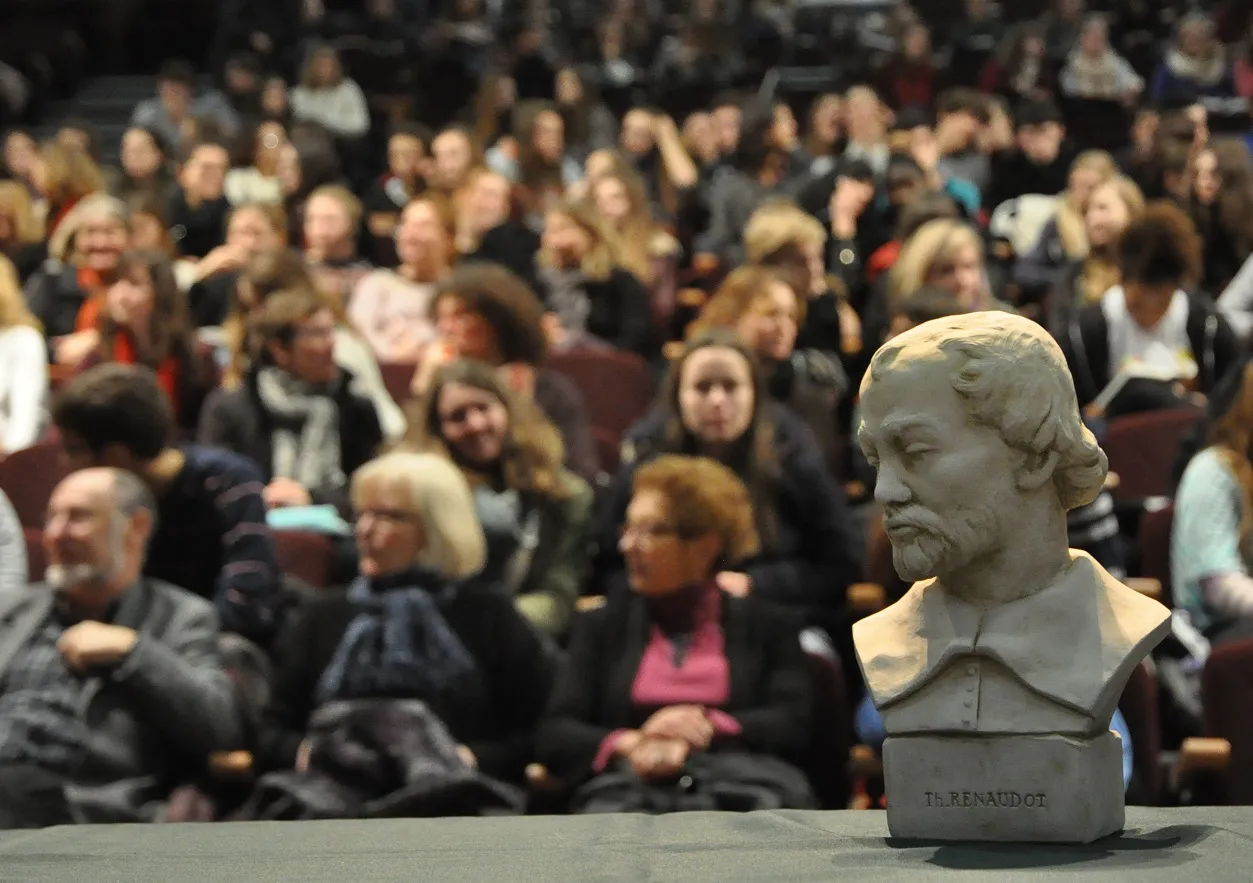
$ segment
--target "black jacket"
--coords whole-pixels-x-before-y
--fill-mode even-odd
[[[273,477],[272,421],[258,394],[255,371],[237,389],[216,389],[205,403],[197,435],[200,444],[236,452],[256,462],[267,484]],[[342,370],[333,395],[339,410],[341,469],[345,476],[349,476],[376,455],[383,442],[383,437],[374,403],[350,392],[352,377]],[[308,489],[315,504],[333,504],[345,515],[349,510],[348,487],[334,489]]]
[[[585,329],[588,333],[619,349],[635,353],[649,360],[654,354],[656,347],[649,292],[636,276],[623,268],[615,267],[608,278],[600,281],[584,280],[582,287],[590,306]],[[549,293],[545,291],[541,295],[547,304]]]
[[[43,325],[45,337],[51,340],[74,332],[78,314],[88,295],[78,283],[78,270],[73,266],[50,259],[30,277],[24,290],[26,300],[30,309]]]
[[[782,471],[774,498],[778,535],[764,545],[760,554],[740,568],[752,578],[754,596],[804,610],[813,624],[830,624],[830,613],[843,608],[847,586],[859,577],[852,553],[854,538],[843,489],[835,482],[810,429],[786,407],[771,403],[771,415],[776,427],[776,446]],[[640,465],[667,451],[662,449],[662,419],[654,413],[629,431],[624,446],[623,464],[609,490],[596,535],[599,549],[594,563],[595,588],[602,593],[624,589],[623,564],[618,548],[619,530],[630,500],[635,471]]]
[[[521,781],[526,764],[531,762],[534,731],[548,699],[553,677],[551,663],[538,636],[515,609],[512,600],[495,591],[465,588],[438,596],[439,609],[477,664],[477,672],[451,692],[441,696],[379,697],[423,699],[459,742],[471,748],[483,773],[505,780]],[[259,740],[257,755],[259,771],[292,768],[314,711],[317,686],[357,611],[345,590],[329,590],[311,597],[291,618],[275,647],[274,691]]]
[[[1081,408],[1092,402],[1112,379],[1110,360],[1109,327],[1100,303],[1079,310],[1059,341],[1070,368]],[[1187,322],[1187,333],[1192,351],[1199,367],[1198,392],[1208,395],[1226,374],[1242,358],[1242,348],[1236,334],[1207,297],[1189,293],[1189,314]]]
[[[611,599],[604,607],[577,617],[566,661],[560,669],[536,741],[537,759],[563,778],[588,778],[601,742],[614,730],[639,728],[653,709],[638,708],[631,699],[632,686],[651,633],[645,600],[631,592]],[[791,760],[807,748],[812,698],[810,678],[799,639],[799,621],[790,613],[752,598],[722,597],[722,628],[725,635],[725,653],[730,671],[730,697],[722,709],[737,720],[742,728],[738,738],[718,741],[715,748],[752,752]]]

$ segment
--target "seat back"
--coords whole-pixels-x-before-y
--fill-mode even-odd
[[[823,809],[847,809],[850,792],[848,761],[852,738],[852,716],[841,664],[834,652],[824,653],[807,649],[805,653],[810,671],[814,697],[811,725],[811,739],[804,769]]]
[[[1161,734],[1158,704],[1157,682],[1146,663],[1142,663],[1135,668],[1122,694],[1119,707],[1127,724],[1132,746],[1136,788],[1128,795],[1140,805],[1159,805],[1161,798],[1162,787],[1161,752]]]
[[[1146,508],[1140,520],[1138,543],[1139,547],[1141,575],[1158,580],[1162,588],[1161,602],[1169,607],[1174,607],[1171,579],[1171,557],[1170,552],[1174,510],[1173,501],[1159,507]]]
[[[1138,502],[1150,497],[1170,495],[1172,488],[1172,470],[1181,442],[1202,416],[1200,409],[1180,408],[1124,416],[1110,420],[1102,446],[1108,456],[1110,470],[1118,475],[1120,482],[1111,492],[1118,502]]]
[[[69,470],[63,459],[61,446],[58,440],[47,439],[29,448],[17,451],[0,461],[0,488],[10,500],[23,527],[42,528],[45,519],[48,501],[57,484],[68,474]]]
[[[290,530],[274,531],[277,558],[281,571],[297,578],[315,589],[326,588],[330,583],[334,546],[333,541],[325,535],[306,531]]]
[[[612,437],[616,445],[628,428],[645,415],[652,402],[653,386],[648,364],[639,356],[632,353],[614,350],[577,348],[549,355],[547,366],[567,377],[582,393],[590,422],[594,430],[601,430]]]
[[[43,546],[43,531],[39,528],[24,527],[23,531],[25,544],[28,579],[31,583],[43,581],[48,564],[47,556]]]
[[[392,399],[403,408],[412,397],[411,384],[417,368],[417,364],[409,363],[386,363],[380,362],[379,367],[386,390]]]
[[[1230,762],[1225,778],[1226,802],[1238,805],[1253,805],[1253,639],[1244,639],[1221,645],[1213,650],[1203,670],[1201,690],[1206,735],[1226,739],[1231,745]]]

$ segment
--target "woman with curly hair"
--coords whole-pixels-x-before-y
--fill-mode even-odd
[[[446,455],[460,468],[472,487],[476,510],[487,540],[487,561],[475,580],[502,589],[513,598],[521,614],[543,632],[556,639],[566,629],[587,566],[586,545],[593,495],[588,483],[564,468],[560,434],[529,399],[514,392],[494,367],[480,361],[460,360],[439,367],[426,397],[412,406],[405,445]]]
[[[1192,386],[1193,391],[1207,396],[1240,358],[1242,348],[1232,328],[1208,299],[1191,292],[1202,275],[1202,244],[1192,223],[1180,209],[1169,203],[1155,203],[1125,230],[1119,243],[1117,261],[1122,281],[1095,303],[1078,311],[1060,341],[1075,381],[1080,406],[1086,409],[1118,374],[1173,377]],[[1100,415],[1089,409],[1089,416],[1105,416],[1182,405],[1174,385],[1129,383]]]

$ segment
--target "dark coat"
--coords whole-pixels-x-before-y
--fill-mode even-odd
[[[623,268],[615,267],[607,279],[599,281],[588,280],[583,283],[583,290],[590,303],[590,311],[587,317],[586,331],[615,347],[651,359],[656,348],[649,291],[637,277]]]
[[[560,777],[574,781],[592,776],[592,765],[602,741],[615,730],[640,728],[653,709],[637,708],[631,698],[632,686],[649,639],[650,625],[645,599],[625,592],[597,610],[582,614],[576,619],[566,661],[560,669],[536,742],[537,758]],[[810,677],[799,639],[800,623],[791,613],[752,598],[724,597],[721,605],[726,657],[730,670],[730,696],[723,709],[741,724],[739,737],[717,740],[710,750],[748,752],[786,759],[798,757],[809,744],[812,695]]]
[[[777,534],[756,557],[739,568],[752,578],[754,596],[808,611],[814,624],[829,624],[829,613],[843,608],[847,586],[859,577],[852,553],[854,538],[843,489],[835,482],[810,429],[784,406],[771,403],[771,415],[775,425],[777,450],[782,471],[773,500],[777,517]],[[619,530],[629,503],[636,468],[663,453],[662,419],[654,413],[629,431],[624,448],[624,463],[609,489],[606,507],[597,528],[598,553],[594,563],[595,588],[602,593],[624,589],[623,562],[618,549]]]
[[[53,260],[49,260],[29,278],[24,290],[25,299],[31,311],[42,323],[45,335],[49,340],[73,333],[79,312],[88,296],[78,283],[78,268]]]
[[[492,591],[467,587],[438,597],[439,608],[478,666],[476,672],[450,695],[388,698],[420,698],[443,721],[458,742],[474,752],[483,773],[507,781],[521,781],[526,764],[532,761],[533,732],[547,701],[552,681],[551,664],[538,635],[515,610],[512,601]],[[291,769],[314,712],[317,686],[357,610],[344,590],[330,590],[318,594],[292,615],[275,648],[275,678],[271,706],[266,713],[257,752],[259,770]]]
[[[199,444],[221,448],[241,454],[257,463],[267,483],[273,478],[272,421],[258,394],[254,372],[236,389],[217,389],[209,397],[202,412],[197,438]],[[374,404],[350,391],[352,376],[341,370],[334,395],[339,411],[341,470],[348,477],[376,455],[384,439]],[[343,514],[349,511],[347,486],[334,489],[309,489],[314,503],[335,505]]]
[[[1109,327],[1100,303],[1080,309],[1060,341],[1073,377],[1080,408],[1084,407],[1094,400],[1113,378],[1110,362]],[[1187,335],[1200,372],[1197,379],[1199,392],[1208,395],[1231,368],[1241,362],[1242,348],[1234,331],[1207,297],[1189,293],[1189,314],[1187,322]]]

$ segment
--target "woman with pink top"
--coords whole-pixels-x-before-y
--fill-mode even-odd
[[[580,786],[571,800],[575,812],[663,812],[686,809],[737,810],[813,807],[815,799],[807,778],[793,763],[806,747],[811,703],[808,672],[798,636],[799,626],[783,608],[720,591],[715,573],[756,553],[760,545],[748,490],[732,470],[710,459],[668,454],[640,468],[619,541],[632,591],[611,597],[606,605],[576,620],[566,662],[559,673],[536,742],[538,760],[560,779]]]

